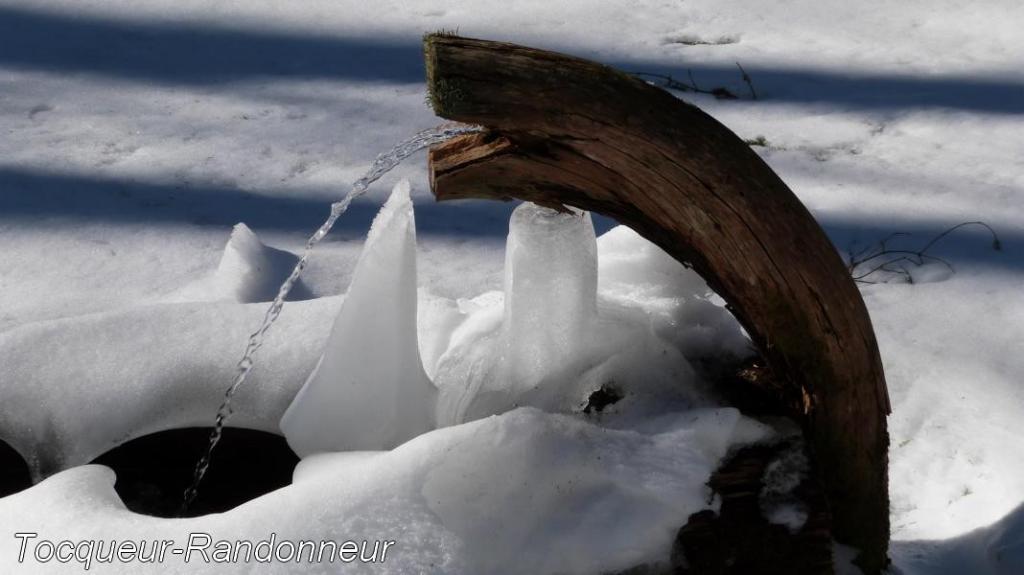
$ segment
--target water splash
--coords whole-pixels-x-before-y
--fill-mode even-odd
[[[302,255],[289,276],[281,285],[276,296],[266,312],[260,327],[250,335],[243,356],[237,365],[235,378],[224,394],[224,399],[216,413],[214,426],[206,450],[197,463],[191,485],[185,490],[180,515],[184,514],[197,495],[197,490],[209,466],[213,451],[221,438],[226,421],[233,412],[231,405],[233,397],[245,381],[254,364],[254,355],[262,345],[266,334],[281,312],[285,299],[304,269],[312,250],[330,231],[338,218],[346,211],[353,200],[365,193],[371,184],[393,169],[411,155],[423,149],[460,135],[482,131],[482,127],[460,124],[447,124],[422,131],[395,146],[390,150],[377,156],[366,173],[352,184],[350,191],[340,200],[331,204],[329,216],[307,241]]]

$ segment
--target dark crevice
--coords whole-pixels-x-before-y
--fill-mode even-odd
[[[115,490],[130,510],[143,514],[161,517],[176,517],[180,510],[184,490],[191,481],[195,464],[208,442],[211,428],[199,427],[158,432],[132,440],[96,458],[92,463],[105,465],[113,469],[117,476]],[[201,486],[196,499],[184,515],[189,517],[226,511],[291,483],[292,473],[299,459],[289,447],[283,437],[262,431],[227,427]]]
[[[5,442],[0,439],[0,497],[4,497],[26,489],[32,485],[29,468],[26,462],[18,452]]]

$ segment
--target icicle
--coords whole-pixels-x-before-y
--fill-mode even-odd
[[[300,456],[328,451],[389,449],[435,427],[436,390],[424,372],[419,353],[417,339],[416,243],[413,211],[407,180],[398,184],[374,221],[354,273],[352,282],[320,361],[282,418],[281,427],[289,444]]]

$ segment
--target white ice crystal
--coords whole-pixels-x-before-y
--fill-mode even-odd
[[[300,455],[331,451],[389,449],[434,427],[435,388],[423,370],[417,338],[416,237],[409,182],[404,180],[398,184],[374,221],[355,269],[352,282],[319,362],[280,421],[281,429],[293,450]]]

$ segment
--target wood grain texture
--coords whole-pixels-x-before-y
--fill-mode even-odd
[[[803,399],[802,416],[833,518],[835,538],[863,550],[858,562],[867,573],[878,573],[886,563],[889,532],[887,465],[889,401],[875,337],[861,296],[826,234],[783,181],[735,134],[696,107],[622,72],[585,60],[516,45],[433,34],[424,43],[431,103],[439,117],[488,127],[488,132],[460,137],[430,150],[431,185],[438,200],[461,198],[522,199],[553,207],[569,205],[607,215],[630,227],[700,273],[725,301],[758,347],[775,375]]]

